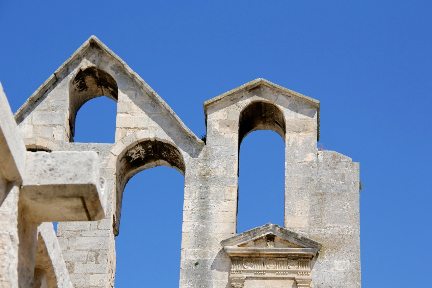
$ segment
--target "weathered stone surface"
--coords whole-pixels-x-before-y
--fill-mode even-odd
[[[346,287],[360,287],[359,186],[359,166],[349,158],[332,151],[318,151],[315,144],[319,138],[320,102],[262,79],[257,79],[204,103],[207,133],[205,143],[189,130],[159,95],[96,37],[92,36],[24,103],[15,116],[19,129],[15,125],[6,99],[0,88],[0,194],[5,199],[0,208],[0,284],[9,287],[40,285],[49,285],[55,280],[60,287],[68,287],[67,274],[74,287],[113,287],[116,267],[115,238],[121,231],[121,215],[123,191],[128,180],[139,171],[161,165],[175,168],[185,176],[185,182],[180,273],[180,287]],[[263,129],[276,131],[285,142],[285,207],[284,227],[268,225],[237,235],[238,174],[239,148],[245,136],[254,131]],[[86,101],[103,95],[117,102],[115,143],[73,143],[76,113]],[[57,242],[53,240],[50,228],[39,221],[71,221],[58,223]],[[34,264],[42,253],[53,264],[47,265]],[[42,237],[43,226],[49,236]],[[53,273],[55,266],[60,272]]]
[[[35,269],[41,270],[40,274],[43,275],[47,283],[47,287],[71,288],[73,287],[63,258],[62,251],[58,242],[52,223],[42,223],[38,228],[38,249],[37,251]]]
[[[28,129],[30,122],[26,122],[27,127],[24,132],[18,129],[2,89],[0,85],[0,239],[0,287],[72,287],[57,238],[50,223],[40,225],[42,221],[68,221],[82,218],[86,220],[104,218],[104,212],[103,205],[106,201],[106,192],[104,196],[101,186],[99,158],[95,152],[35,152],[41,150],[49,151],[60,146],[48,140],[37,136],[28,141],[24,141],[21,137],[27,133],[38,133],[45,134],[46,129]],[[72,202],[75,197],[80,197],[80,203],[74,207]],[[85,213],[81,213],[76,207],[82,206],[85,202]],[[29,150],[34,152],[27,152],[23,142],[30,143]],[[48,110],[46,103],[40,106]],[[31,119],[31,113],[24,114]]]
[[[6,197],[0,207],[0,282],[0,287],[18,287],[19,267],[18,263],[19,243],[18,218],[19,186],[4,185],[4,186],[0,188],[7,189],[7,191],[3,190]]]
[[[25,147],[20,133],[14,120],[14,118],[2,86],[0,82],[0,156],[0,177],[1,177],[8,181],[14,181],[21,182],[25,167]],[[6,195],[0,193],[0,199],[4,199]]]
[[[41,222],[51,221],[92,220],[98,220],[104,217],[104,209],[106,205],[107,192],[100,188],[101,181],[99,169],[99,160],[98,155],[94,152],[72,152],[60,151],[51,153],[43,152],[27,152],[26,159],[27,163],[26,168],[26,173],[23,184],[22,195],[26,200],[27,204],[37,220]]]

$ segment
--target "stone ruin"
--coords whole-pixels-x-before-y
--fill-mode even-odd
[[[0,85],[0,287],[113,287],[116,268],[115,241],[120,229],[123,190],[129,179],[139,171],[160,165],[173,167],[185,176],[183,220],[179,287],[361,287],[359,212],[359,164],[336,152],[318,150],[320,105],[318,101],[259,78],[204,103],[207,134],[205,143],[192,133],[157,93],[97,38],[92,35],[13,115]],[[237,235],[238,168],[240,143],[249,132],[262,129],[276,131],[285,141],[285,194],[284,227],[268,224]],[[89,143],[73,143],[76,113],[86,101],[104,95],[117,102],[115,144]],[[56,235],[51,222],[59,222]]]

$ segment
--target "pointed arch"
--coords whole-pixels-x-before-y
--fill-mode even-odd
[[[86,102],[96,97],[105,96],[117,102],[118,100],[118,86],[114,77],[107,72],[95,66],[92,66],[84,69],[80,69],[73,79],[71,81],[69,87],[69,115],[70,141],[73,142],[75,131],[75,122],[78,111]]]
[[[182,154],[176,145],[167,141],[156,138],[147,138],[143,139],[137,140],[126,146],[121,142],[123,147],[125,147],[118,155],[115,162],[116,178],[116,211],[114,228],[114,232],[116,236],[119,234],[119,229],[122,203],[123,193],[125,187],[128,181],[137,173],[146,169],[158,166],[162,166],[171,167],[177,170],[185,176],[186,170],[185,162]],[[119,147],[114,145],[111,151],[115,153],[115,152]]]
[[[242,140],[250,133],[257,130],[271,130],[277,133],[285,140],[286,129],[285,118],[283,112],[274,104],[268,102],[260,101],[254,101],[245,107],[240,114],[239,125],[239,147],[240,147]]]
[[[158,166],[137,173],[129,180],[124,189],[124,196],[122,200],[121,227],[121,233],[115,238],[116,256],[116,268],[115,287],[142,287],[142,279],[146,279],[147,283],[159,279],[158,287],[175,287],[178,283],[180,275],[181,248],[184,191],[185,178],[175,169],[162,166]],[[164,247],[157,253],[149,253],[149,247]],[[169,238],[164,236],[169,228]]]
[[[284,193],[285,173],[280,170],[276,171],[272,171],[273,168],[284,169],[284,164],[275,159],[285,159],[280,153],[285,153],[285,145],[286,125],[284,113],[276,104],[260,100],[251,102],[241,110],[239,117],[238,146],[239,153],[238,162],[238,174],[239,178],[238,195],[237,201],[242,198],[242,203],[237,202],[237,233],[245,231],[244,228],[250,229],[245,223],[244,219],[251,219],[258,216],[253,222],[264,221],[261,223],[255,223],[261,225],[270,221],[283,224],[284,206]],[[278,136],[266,134],[262,131],[248,140],[244,151],[248,157],[241,156],[240,149],[243,140],[251,133],[258,130],[266,130],[273,131],[282,137],[283,147],[279,141]],[[244,157],[241,163],[249,163],[241,168],[248,170],[246,178],[240,178],[240,158]],[[263,194],[266,188],[276,186],[283,188],[273,193],[268,192]],[[248,203],[248,209],[244,209],[244,203]],[[275,219],[279,219],[278,214],[283,215],[279,222]],[[244,186],[240,186],[240,182],[244,182]],[[256,150],[250,150],[253,146]],[[255,211],[251,214],[247,211]],[[253,186],[248,185],[255,182]],[[260,149],[255,148],[261,145]],[[266,211],[272,211],[267,214]],[[264,184],[264,187],[259,185]]]

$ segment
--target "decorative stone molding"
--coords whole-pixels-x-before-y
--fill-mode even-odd
[[[311,287],[312,277],[312,269],[311,264],[318,251],[321,247],[321,244],[310,239],[300,236],[296,233],[271,223],[245,232],[220,242],[231,261],[230,279],[231,287],[235,288],[244,287],[245,280],[249,278],[258,279],[267,279],[294,280],[298,287]]]

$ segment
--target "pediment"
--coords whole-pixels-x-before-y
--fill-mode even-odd
[[[132,84],[128,86],[136,86],[136,90],[146,97],[142,102],[151,102],[151,105],[146,105],[153,109],[157,109],[157,113],[169,119],[171,123],[167,126],[179,128],[180,134],[184,139],[189,139],[195,145],[204,146],[203,141],[198,138],[181,120],[163,99],[135,72],[117,55],[111,50],[95,36],[91,36],[88,40],[83,43],[26,101],[18,110],[14,116],[17,123],[19,124],[32,113],[40,104],[44,102],[46,97],[50,92],[61,84],[61,82],[77,68],[81,69],[84,62],[90,73],[92,68],[98,68],[97,64],[91,63],[96,56],[102,56],[106,59],[112,60],[116,65],[116,69],[123,71],[126,76],[125,80],[121,80]],[[117,101],[117,95],[113,95],[111,98]],[[112,94],[106,91],[105,96],[109,96]],[[115,84],[109,83],[108,89]],[[109,77],[100,77],[105,81]],[[175,133],[171,133],[171,137],[176,137]]]
[[[231,262],[230,275],[230,279],[231,287],[245,287],[245,283],[247,279],[262,280],[271,279],[281,284],[287,284],[289,280],[294,280],[297,286],[295,287],[311,287],[312,279],[313,260],[322,244],[275,224],[269,223],[265,225],[242,233],[222,241],[221,243]]]
[[[96,36],[93,35],[83,43],[61,66],[38,88],[14,114],[15,119],[18,124],[22,122],[42,101],[45,94],[59,84],[59,80],[66,74],[73,70],[77,60],[83,58],[88,53],[92,50],[97,51],[97,54],[103,54],[108,55],[108,57],[112,58],[121,63],[125,66],[127,66],[121,59],[99,40]],[[128,66],[129,70],[131,70]]]
[[[263,78],[259,78],[254,80],[236,88],[209,100],[204,103],[204,110],[207,115],[207,109],[212,106],[216,105],[220,102],[228,100],[229,101],[233,101],[236,96],[240,93],[244,91],[250,91],[258,88],[264,86],[269,88],[279,93],[288,97],[295,97],[303,100],[309,103],[313,106],[318,108],[319,112],[320,102],[317,100],[294,91],[288,89],[273,83]]]
[[[268,224],[255,228],[232,237],[222,241],[221,245],[225,247],[250,248],[295,248],[299,249],[304,248],[309,248],[317,251],[321,248],[321,244],[309,238],[302,236],[297,233],[274,224],[268,223]]]
[[[287,99],[283,102],[287,103],[293,99],[297,102],[307,103],[307,107],[316,109],[318,125],[317,130],[317,138],[319,141],[320,111],[320,101],[317,100],[302,94],[280,86],[262,78],[259,78],[254,80],[209,100],[203,103],[206,118],[209,113],[223,109],[243,99],[254,97],[257,95],[262,95],[264,90],[268,92],[265,100],[275,103],[275,99],[279,97]]]

